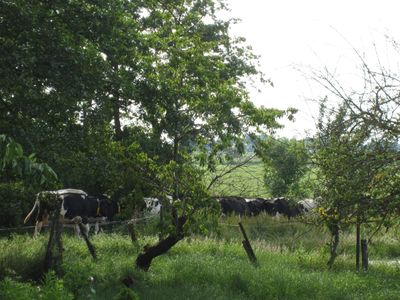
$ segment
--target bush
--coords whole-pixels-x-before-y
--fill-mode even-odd
[[[125,288],[121,288],[120,292],[118,294],[114,299],[117,300],[138,300],[139,298],[139,296],[131,289],[124,287]]]
[[[15,182],[11,183],[0,183],[0,227],[13,227],[21,225],[26,213],[31,209],[34,197],[34,192],[24,187],[24,185],[20,182]]]

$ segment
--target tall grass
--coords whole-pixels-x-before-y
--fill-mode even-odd
[[[145,273],[134,268],[134,261],[141,248],[146,244],[156,242],[156,237],[141,235],[138,246],[133,245],[127,234],[101,234],[91,238],[98,252],[98,260],[92,259],[83,241],[67,235],[63,237],[65,251],[63,265],[65,273],[63,278],[56,278],[51,272],[40,282],[28,281],[30,269],[40,266],[43,259],[45,246],[48,236],[44,235],[37,239],[33,239],[26,235],[16,235],[0,241],[0,299],[126,299],[126,297],[144,299],[394,299],[400,298],[400,264],[372,264],[369,273],[354,272],[353,237],[351,230],[344,234],[342,250],[345,250],[331,271],[326,268],[327,254],[325,245],[329,237],[325,230],[298,223],[290,223],[286,220],[277,221],[266,215],[255,218],[241,218],[261,267],[255,268],[251,265],[241,244],[242,236],[237,226],[238,217],[229,217],[222,220],[220,229],[210,233],[208,237],[189,237],[179,243],[166,254],[154,260],[149,272]],[[371,256],[376,255],[381,259],[394,257],[386,249],[395,245],[393,238],[387,235],[381,239],[382,243],[371,248]],[[129,283],[129,289],[124,283]]]

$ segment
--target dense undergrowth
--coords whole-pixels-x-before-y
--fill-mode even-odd
[[[242,238],[238,229],[236,216],[221,220],[221,229],[209,233],[207,237],[192,236],[178,243],[169,253],[154,260],[148,273],[134,269],[134,261],[141,248],[146,244],[155,242],[156,238],[141,234],[137,245],[132,244],[128,235],[123,232],[102,234],[92,237],[98,256],[96,262],[92,259],[83,241],[71,235],[64,235],[64,275],[59,279],[51,272],[39,280],[32,280],[32,276],[41,264],[48,235],[44,234],[35,240],[27,235],[14,235],[0,239],[0,299],[185,299],[396,299],[400,298],[400,264],[393,262],[398,256],[400,246],[395,233],[382,235],[370,247],[371,266],[367,273],[354,271],[354,237],[351,230],[343,235],[341,254],[331,271],[325,266],[328,256],[326,244],[329,237],[325,231],[299,223],[290,223],[285,220],[276,221],[266,217],[242,219],[261,267],[255,268],[250,264],[241,244]],[[384,261],[387,263],[372,263],[375,261]]]

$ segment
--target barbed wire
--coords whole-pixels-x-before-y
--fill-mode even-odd
[[[98,223],[99,226],[103,226],[114,225],[118,224],[119,225],[125,225],[131,223],[136,223],[145,220],[151,219],[156,217],[159,215],[150,215],[152,216],[148,216],[139,218],[134,218],[127,220],[119,221],[99,222]],[[0,228],[0,232],[4,232],[21,231],[26,230],[33,229],[37,226],[31,225],[33,226],[24,226],[14,227]],[[74,228],[75,224],[68,223],[64,223],[62,227],[69,228]],[[46,228],[51,226],[51,222],[48,223],[50,224],[43,225],[42,228]],[[93,225],[94,225],[98,222],[90,222],[86,224]]]

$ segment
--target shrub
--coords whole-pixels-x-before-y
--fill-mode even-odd
[[[17,226],[22,224],[25,214],[29,210],[32,205],[34,196],[34,192],[31,190],[25,188],[21,182],[14,182],[10,183],[0,183],[0,227],[12,227]]]
[[[138,300],[139,298],[139,297],[133,290],[126,287],[123,287],[114,299],[115,300]]]

